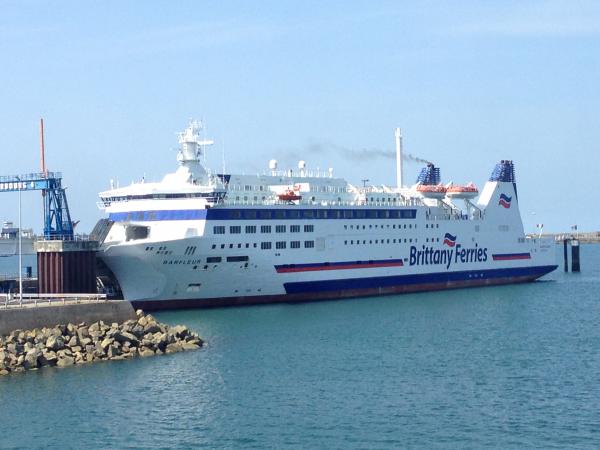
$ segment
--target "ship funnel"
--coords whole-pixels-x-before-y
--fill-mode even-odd
[[[402,187],[403,181],[403,176],[402,153],[402,137],[400,128],[396,128],[395,132],[396,152],[396,169],[397,187],[399,191]]]
[[[433,163],[428,163],[421,171],[417,178],[416,182],[423,185],[436,185],[440,184],[441,179],[440,174],[440,169],[436,167]]]

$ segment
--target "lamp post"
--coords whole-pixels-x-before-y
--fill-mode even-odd
[[[18,240],[19,262],[19,291],[20,305],[22,305],[23,295],[23,290],[22,267],[22,211],[21,197],[22,185],[21,181],[19,177],[17,177],[18,183]]]

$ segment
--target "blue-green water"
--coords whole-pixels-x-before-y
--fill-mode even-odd
[[[94,447],[299,447],[303,448],[484,447],[600,447],[600,246],[582,246],[582,274],[553,273],[546,281],[522,285],[295,305],[277,305],[216,310],[167,312],[157,314],[162,321],[187,324],[208,340],[210,346],[200,351],[146,359],[106,363],[63,369],[50,369],[0,378],[0,397],[2,402],[0,446],[69,448]]]

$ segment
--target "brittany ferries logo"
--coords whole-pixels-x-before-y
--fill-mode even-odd
[[[448,246],[449,247],[454,247],[456,244],[456,236],[454,236],[449,233],[445,233],[444,237],[443,244]]]
[[[487,248],[480,248],[477,243],[472,248],[463,248],[457,241],[457,236],[454,236],[449,233],[445,233],[443,243],[448,248],[436,248],[432,246],[427,247],[423,244],[419,250],[416,246],[411,246],[409,257],[409,266],[432,265],[445,265],[447,270],[453,264],[480,262],[486,262],[488,257]]]
[[[510,208],[512,199],[512,197],[510,197],[504,194],[500,194],[499,205],[500,205],[507,209]]]

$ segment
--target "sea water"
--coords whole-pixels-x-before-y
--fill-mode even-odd
[[[206,348],[192,352],[128,361],[109,362],[61,369],[53,368],[0,377],[0,446],[32,448],[101,448],[290,447],[298,448],[497,447],[600,447],[600,246],[581,246],[582,273],[563,273],[561,267],[538,283],[302,304],[165,312],[157,314],[159,320],[172,324],[184,323],[201,334],[209,342]]]

